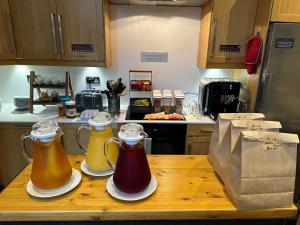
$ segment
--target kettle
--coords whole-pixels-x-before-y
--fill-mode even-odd
[[[105,152],[106,158],[108,162],[114,170],[113,181],[116,187],[121,191],[127,193],[137,193],[142,191],[147,188],[151,180],[151,174],[144,148],[144,144],[143,141],[146,135],[141,125],[132,123],[122,125],[118,134],[118,138],[113,137],[109,139],[105,146]],[[110,143],[115,143],[119,145],[119,153],[116,164],[113,163],[108,154],[109,149],[108,148]]]
[[[101,172],[106,171],[112,169],[105,157],[104,152],[104,147],[106,142],[113,136],[112,127],[111,125],[112,121],[110,114],[105,112],[96,112],[88,122],[89,126],[81,126],[77,129],[76,138],[77,142],[79,146],[86,155],[86,161],[88,169],[93,172]],[[86,129],[90,131],[90,136],[87,148],[81,144],[80,138],[80,134],[82,129]],[[109,158],[115,163],[118,155],[117,145],[109,145]]]
[[[34,124],[32,130],[29,134],[24,134],[21,138],[21,146],[22,152],[27,161],[32,164],[31,179],[32,183],[37,187],[41,189],[52,189],[57,188],[64,185],[69,181],[72,174],[72,168],[70,163],[65,153],[64,145],[63,140],[63,133],[61,129],[55,121],[48,120],[44,120]],[[34,144],[33,159],[28,155],[25,142],[26,138],[32,140]]]

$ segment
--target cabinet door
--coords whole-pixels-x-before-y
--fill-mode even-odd
[[[70,155],[79,155],[83,154],[83,152],[80,148],[77,142],[76,137],[76,132],[78,127],[82,125],[80,124],[64,124],[63,126],[59,125],[63,128],[64,133],[64,137],[65,151]],[[89,139],[89,131],[83,129],[80,134],[80,141],[82,145],[87,147]]]
[[[59,59],[60,55],[58,49],[58,39],[56,25],[56,5],[55,0],[10,0],[10,4],[11,10],[15,33],[17,49],[17,57],[25,59]]]
[[[207,155],[209,150],[210,140],[213,131],[214,125],[215,124],[202,124],[200,125],[188,125],[187,128],[187,144],[186,153],[189,154],[203,155]]]
[[[253,35],[254,29],[255,19],[258,0],[214,0],[213,5],[213,9],[210,33],[209,50],[209,56],[208,61],[211,63],[244,63],[245,45],[247,39]]]
[[[0,0],[0,51],[0,59],[16,59],[16,55],[15,44],[13,29],[12,24],[10,11],[9,7],[8,0]]]
[[[272,13],[271,20],[271,21],[278,22],[300,22],[300,1],[298,0],[274,0]]]
[[[197,136],[195,137],[202,136],[211,136],[214,128],[214,124],[209,124],[193,125],[189,124],[187,127],[187,136]]]
[[[23,134],[28,133],[31,129],[31,125],[27,124],[18,124],[16,125],[11,125],[1,126],[0,131],[0,175],[1,179],[0,183],[1,183],[6,187],[24,168],[28,164],[23,155],[21,150],[20,139]],[[33,147],[32,142],[28,141],[26,145],[29,151],[29,154],[33,152]]]
[[[201,137],[188,137],[187,140],[187,145],[188,149],[187,150],[187,154],[196,155],[208,155],[210,142],[210,137],[206,137],[205,136]]]
[[[79,60],[100,61],[104,61],[104,36],[103,21],[102,0],[57,0],[58,14],[58,26],[61,45],[62,59],[65,60]]]

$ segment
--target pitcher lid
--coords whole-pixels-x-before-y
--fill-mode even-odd
[[[127,143],[135,143],[143,139],[144,139],[144,134],[143,136],[144,131],[143,130],[143,126],[139,124],[133,123],[129,123],[121,126],[119,133],[118,131],[118,136],[119,138]]]
[[[92,118],[88,121],[89,125],[90,125],[94,127],[103,127],[108,125],[111,124],[112,121],[111,116],[109,113],[105,112],[97,112],[93,114]]]
[[[58,131],[59,127],[57,122],[52,120],[44,120],[36,123],[32,126],[31,137],[35,139],[48,139],[52,137],[56,136],[57,133],[56,132]]]

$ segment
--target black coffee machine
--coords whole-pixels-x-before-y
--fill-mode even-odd
[[[240,88],[241,88],[241,83],[237,81],[228,79],[209,79],[205,78],[200,81],[199,94],[199,104],[201,107],[203,114],[209,116],[216,121],[219,113],[236,113],[238,108]]]

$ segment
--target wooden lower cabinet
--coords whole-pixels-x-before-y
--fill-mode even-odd
[[[24,157],[22,153],[20,141],[21,136],[26,133],[30,132],[33,124],[9,124],[5,125],[0,125],[0,187],[2,184],[5,188],[22,170],[28,164]],[[26,145],[29,153],[33,151],[33,146],[30,141],[26,141]]]
[[[60,126],[63,130],[64,134],[64,138],[65,150],[68,155],[80,155],[85,153],[80,149],[76,139],[76,135],[77,129],[83,124],[60,124]],[[80,140],[82,144],[82,145],[87,147],[89,138],[89,131],[85,129],[83,129],[80,134]]]
[[[209,150],[210,140],[214,125],[212,124],[208,124],[210,125],[188,125],[187,129],[186,148],[186,154],[197,155],[207,155]]]
[[[187,144],[188,150],[187,148],[187,153],[193,155],[207,155],[209,150],[210,141],[210,137],[205,137],[206,136],[202,137],[187,137]]]
[[[88,125],[86,124],[60,124],[60,127],[63,129],[64,133],[64,137],[65,151],[70,155],[80,155],[85,153],[80,149],[80,148],[77,142],[76,137],[76,133],[78,128],[82,125]],[[83,129],[80,133],[80,140],[83,146],[88,146],[89,137],[90,135],[90,131]],[[114,136],[116,136],[120,126],[119,124],[112,124],[112,127]]]

